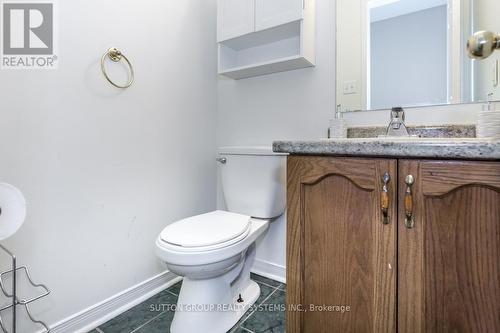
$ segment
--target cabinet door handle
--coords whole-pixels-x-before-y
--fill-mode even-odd
[[[410,229],[414,228],[415,222],[413,214],[413,198],[412,187],[415,181],[413,176],[412,175],[408,175],[405,180],[405,182],[407,186],[405,196],[405,226],[409,229]]]
[[[383,176],[382,179],[384,184],[382,189],[381,196],[381,203],[382,219],[382,223],[384,224],[388,224],[390,223],[388,214],[389,212],[390,200],[388,190],[388,184],[391,178],[390,177],[389,173],[386,172]]]

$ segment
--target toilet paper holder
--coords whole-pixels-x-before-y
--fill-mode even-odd
[[[30,304],[49,295],[51,291],[44,285],[35,283],[30,275],[29,270],[26,266],[17,267],[17,260],[16,255],[0,244],[0,249],[11,257],[12,267],[11,269],[0,273],[0,288],[3,294],[9,299],[11,299],[11,303],[0,308],[0,329],[5,333],[16,333],[17,325],[17,306],[24,306],[26,312],[29,318],[32,322],[41,326],[44,328],[46,333],[50,332],[50,328],[43,321],[37,320],[34,318],[29,307]],[[18,280],[21,275],[25,275],[27,284],[36,289],[41,291],[38,295],[29,299],[20,299],[18,291]],[[12,329],[10,332],[6,327],[1,313],[9,309],[12,309]],[[7,290],[5,278],[10,275],[11,276],[12,282],[12,291],[10,292]]]

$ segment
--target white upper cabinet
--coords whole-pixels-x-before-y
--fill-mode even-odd
[[[303,0],[255,0],[255,30],[258,31],[266,29],[301,19],[303,18]]]
[[[217,38],[218,42],[247,34],[255,31],[255,0],[218,0]]]
[[[315,66],[315,0],[305,0],[305,7],[302,0],[218,0],[218,73],[233,79],[240,79]]]

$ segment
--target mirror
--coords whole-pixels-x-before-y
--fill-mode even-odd
[[[347,111],[389,109],[395,106],[410,107],[479,102],[490,100],[500,100],[500,52],[494,53],[487,59],[481,61],[469,59],[466,48],[467,40],[475,31],[486,30],[500,33],[500,0],[337,0],[337,55],[336,59],[337,100],[339,111]]]

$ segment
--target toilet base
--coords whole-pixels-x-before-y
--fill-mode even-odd
[[[257,283],[250,279],[250,269],[255,257],[255,244],[253,244],[241,258],[240,262],[231,269],[222,275],[207,279],[192,279],[188,277],[184,277],[173,321],[170,329],[172,333],[197,333],[201,332],[220,333],[225,333],[233,327],[256,301],[260,295],[260,288]]]

